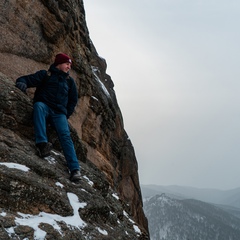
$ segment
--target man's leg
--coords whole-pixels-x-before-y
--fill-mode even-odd
[[[74,145],[71,138],[70,131],[67,119],[65,115],[63,114],[57,114],[52,111],[51,110],[50,116],[51,114],[51,120],[57,132],[62,149],[67,162],[68,167],[71,173],[71,178],[73,174],[75,174],[78,170],[77,174],[80,178],[80,172],[79,174],[80,168],[79,163],[76,154],[75,150]],[[78,180],[80,179],[75,179]]]
[[[47,105],[41,102],[36,102],[33,107],[34,111],[33,112],[34,130],[35,134],[35,140],[36,144],[44,142],[48,142],[46,130],[46,119],[48,116],[49,109]]]
[[[39,154],[42,157],[46,157],[50,155],[51,146],[53,146],[49,143],[48,142],[46,130],[46,120],[49,114],[49,107],[45,104],[41,102],[36,102],[33,107],[34,111],[33,112],[34,128],[35,136],[35,140],[37,148],[38,148]]]

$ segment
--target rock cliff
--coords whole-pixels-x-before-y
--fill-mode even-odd
[[[0,239],[140,239],[149,239],[147,221],[142,209],[142,199],[138,175],[138,168],[133,146],[124,129],[122,116],[117,102],[111,77],[106,73],[106,61],[98,56],[96,49],[90,39],[85,19],[84,6],[82,0],[26,0],[19,1],[11,0],[2,0],[0,4],[1,13],[0,18],[1,43],[0,48],[0,156],[0,220],[1,224]],[[34,90],[28,90],[26,95],[14,87],[17,76],[33,73],[41,69],[47,69],[53,61],[55,55],[60,52],[64,52],[71,56],[73,60],[71,75],[75,80],[78,88],[79,98],[78,104],[74,113],[69,120],[73,140],[82,169],[82,181],[78,184],[74,184],[69,181],[65,162],[55,132],[49,128],[49,138],[54,146],[53,156],[48,159],[42,159],[37,156],[33,140],[32,111],[32,98]]]

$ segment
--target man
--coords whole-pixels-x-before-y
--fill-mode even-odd
[[[70,171],[70,180],[74,182],[80,180],[81,175],[80,172],[80,168],[70,133],[69,127],[67,119],[71,116],[77,103],[78,98],[77,89],[74,80],[69,76],[69,72],[72,63],[71,59],[68,55],[61,53],[56,55],[54,63],[50,66],[49,71],[41,70],[33,74],[20,77],[16,80],[16,87],[25,93],[27,88],[36,87],[35,95],[34,96],[33,115],[35,138],[36,146],[38,150],[39,154],[42,158],[49,156],[51,150],[52,144],[48,142],[46,130],[46,122],[48,121],[55,129],[58,135],[59,140]]]

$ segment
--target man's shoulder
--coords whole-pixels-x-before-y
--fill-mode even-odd
[[[36,74],[40,76],[46,76],[48,72],[47,70],[40,70],[35,73]]]

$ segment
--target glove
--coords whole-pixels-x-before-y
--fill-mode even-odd
[[[20,89],[21,91],[25,93],[27,88],[27,85],[25,83],[21,82],[17,82],[16,85],[16,87]]]

